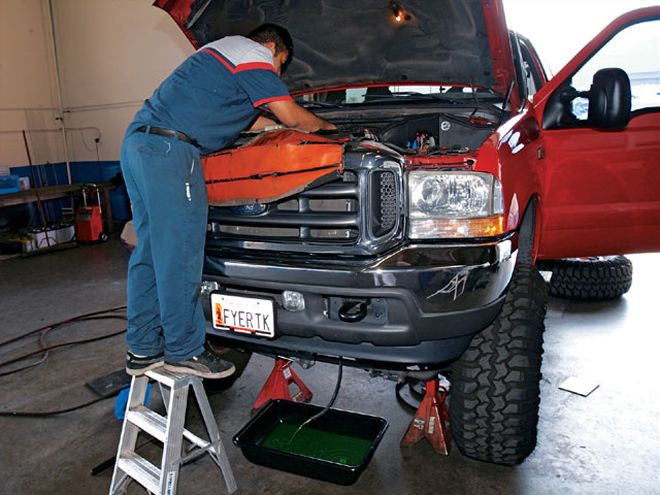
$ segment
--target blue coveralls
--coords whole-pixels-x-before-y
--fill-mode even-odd
[[[260,44],[243,37],[232,36],[209,43],[187,59],[161,84],[138,112],[127,130],[121,152],[121,165],[131,202],[138,243],[131,256],[128,269],[128,320],[127,342],[129,350],[136,355],[151,356],[164,352],[166,360],[174,362],[185,360],[202,353],[205,333],[205,321],[199,295],[203,266],[203,254],[207,222],[208,202],[200,155],[221,149],[231,144],[259,113],[259,108],[273,101],[290,98],[286,87],[274,70],[272,53]],[[181,132],[195,141],[196,146],[173,137],[138,132],[144,125]]]

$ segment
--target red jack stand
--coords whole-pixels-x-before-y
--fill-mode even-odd
[[[425,395],[413,419],[400,443],[404,447],[410,446],[416,443],[423,438],[426,438],[438,454],[449,455],[449,437],[447,434],[445,423],[449,418],[447,407],[445,403],[445,399],[447,395],[447,389],[438,383],[438,377],[426,381],[426,388]]]
[[[282,399],[291,401],[302,402],[308,402],[313,397],[312,393],[291,367],[292,361],[281,358],[276,358],[274,367],[259,394],[253,406],[253,410],[257,410],[263,405],[270,400]],[[298,388],[298,392],[291,396],[289,385],[293,382]]]

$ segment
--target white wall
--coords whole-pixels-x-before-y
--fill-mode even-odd
[[[50,54],[48,26],[45,22],[44,4],[39,0],[2,0],[0,4],[0,169],[4,165],[26,164],[28,162],[22,135],[17,130],[32,128],[54,127],[56,113],[46,109],[57,107],[52,76],[54,68]],[[57,140],[48,139],[48,135],[41,133],[30,137],[38,141],[39,153],[44,159],[54,159],[59,153]]]
[[[151,0],[52,0],[65,124],[68,129],[69,160],[74,161],[97,160],[97,144],[94,139],[100,136],[98,152],[100,160],[117,160],[124,130],[143,101],[168,74],[192,51],[192,47],[168,15],[151,5]],[[57,112],[38,110],[34,108],[58,108],[58,101],[54,73],[53,52],[50,40],[48,0],[0,0],[0,156],[0,163],[24,166],[27,162],[21,134],[2,132],[13,129],[58,128]],[[34,163],[64,161],[61,133],[33,133],[30,137]],[[14,108],[19,110],[7,111],[3,108]]]

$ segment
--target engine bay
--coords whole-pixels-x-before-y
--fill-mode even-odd
[[[381,141],[394,144],[416,152],[436,152],[446,150],[459,150],[472,151],[478,148],[491,133],[495,126],[491,123],[482,119],[477,120],[443,113],[406,118],[401,121],[388,125],[379,132]]]
[[[365,141],[380,143],[394,150],[405,157],[445,156],[471,153],[478,149],[498,125],[502,111],[494,107],[472,107],[447,110],[418,112],[393,116],[391,108],[387,111],[316,111],[320,116],[336,124],[338,129],[329,131],[319,131],[315,134],[328,138],[357,145]],[[245,133],[236,144],[240,146],[248,143],[250,138],[254,138],[255,133]]]

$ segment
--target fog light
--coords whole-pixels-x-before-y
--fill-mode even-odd
[[[287,291],[289,290],[283,292],[283,306],[286,310],[294,312],[304,311],[305,307],[305,303],[304,298],[302,293],[294,291]]]
[[[214,281],[209,281],[206,280],[202,281],[200,290],[202,295],[205,296],[209,296],[212,292],[217,291],[220,289],[218,282]]]

